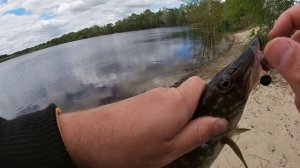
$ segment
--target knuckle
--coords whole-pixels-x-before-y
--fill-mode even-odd
[[[157,88],[155,88],[150,91],[151,92],[156,95],[159,95],[164,92],[165,88],[159,87]]]
[[[170,99],[176,102],[179,102],[182,98],[182,96],[179,91],[175,88],[168,88],[166,91],[165,95],[170,98],[172,98]]]
[[[177,152],[176,152],[174,144],[171,142],[166,142],[165,147],[166,150],[162,153],[162,155],[165,156],[161,158],[161,163],[160,161],[159,167],[164,167],[172,162],[177,156]]]
[[[176,88],[156,88],[154,91],[158,98],[162,103],[170,104],[174,105],[172,104],[178,104],[183,101],[183,97],[180,93]]]
[[[197,145],[201,145],[206,142],[208,141],[208,137],[207,139],[208,136],[206,132],[202,129],[200,125],[196,125],[194,128],[195,142]]]
[[[205,84],[205,81],[201,78],[198,76],[195,76],[191,77],[191,79],[196,81],[196,82],[201,84]]]

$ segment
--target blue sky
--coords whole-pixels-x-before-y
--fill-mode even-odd
[[[0,55],[5,54],[9,54],[47,41],[51,39],[72,31],[76,31],[96,24],[99,25],[103,25],[108,23],[112,23],[129,15],[132,13],[140,13],[146,9],[150,9],[156,11],[163,7],[179,7],[182,2],[179,0],[104,0],[0,0]]]
[[[10,10],[5,13],[4,14],[4,15],[9,14],[13,14],[19,16],[30,14],[32,12],[25,10],[27,9],[21,8],[18,8]]]

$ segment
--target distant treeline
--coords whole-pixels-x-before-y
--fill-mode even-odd
[[[166,8],[160,10],[157,12],[153,12],[148,9],[140,14],[132,14],[122,20],[120,20],[113,24],[112,23],[102,26],[95,25],[89,28],[86,28],[77,32],[72,32],[51,40],[45,43],[8,55],[4,55],[0,58],[0,62],[39,50],[65,43],[88,38],[93,37],[127,31],[140,30],[152,28],[177,26],[192,25],[200,29],[204,37],[201,38],[208,44],[208,47],[214,45],[214,36],[219,32],[224,31],[222,32],[235,31],[252,27],[258,27],[260,32],[266,34],[269,32],[278,16],[284,11],[299,2],[300,0],[227,0],[223,2],[222,0],[181,0],[186,3],[179,8],[168,9]]]
[[[0,55],[0,62],[4,62],[4,61],[14,58],[10,55],[4,54],[5,55]]]
[[[20,51],[14,53],[10,55],[4,55],[0,58],[0,62],[26,54],[39,50],[65,43],[83,39],[104,35],[122,32],[147,29],[152,28],[164,27],[179,26],[187,25],[187,16],[184,5],[183,7],[171,9],[162,9],[157,12],[153,12],[147,8],[143,13],[139,14],[132,14],[122,20],[120,20],[113,24],[112,23],[102,26],[95,25],[89,28],[86,28],[77,32],[73,32],[65,34],[58,38],[53,39],[45,43]]]

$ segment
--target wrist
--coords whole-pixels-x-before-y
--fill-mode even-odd
[[[63,114],[58,117],[58,121],[60,126],[60,130],[62,138],[69,154],[75,163],[79,167],[103,167],[103,165],[99,165],[99,163],[105,163],[108,157],[105,152],[100,151],[106,151],[106,145],[109,141],[106,124],[104,123],[105,121],[109,122],[110,120],[104,116],[102,112],[98,108],[90,110],[79,112]]]
[[[77,116],[76,113],[70,113],[66,114],[63,114],[59,115],[57,119],[60,130],[61,136],[65,145],[67,151],[74,162],[78,167],[87,167],[83,164],[84,162],[84,158],[82,158],[85,154],[81,151],[83,147],[82,136],[80,132],[82,129],[84,130],[85,128],[79,128],[83,126],[82,125],[81,122]],[[78,155],[82,153],[82,156]]]

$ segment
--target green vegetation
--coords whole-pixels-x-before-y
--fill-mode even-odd
[[[276,19],[286,10],[291,7],[297,3],[300,3],[300,0],[226,0],[224,3],[220,0],[182,0],[188,4],[186,7],[188,19],[189,23],[192,23],[201,29],[205,40],[205,44],[204,55],[209,55],[211,48],[214,43],[216,37],[215,35],[220,32],[228,32],[241,30],[249,28],[257,28],[252,34],[259,32],[263,34],[265,39],[267,40],[267,34],[272,28]]]
[[[77,40],[104,35],[121,32],[123,32],[153,28],[191,25],[200,28],[206,46],[203,54],[209,54],[211,48],[215,42],[216,34],[223,32],[236,31],[252,27],[259,27],[258,32],[259,31],[266,35],[272,27],[276,19],[281,13],[292,6],[296,3],[300,3],[300,0],[227,0],[223,2],[220,0],[182,0],[186,3],[179,8],[169,9],[162,9],[155,13],[149,10],[149,9],[140,14],[133,14],[113,24],[112,23],[102,26],[95,25],[89,28],[86,28],[77,32],[72,32],[51,40],[45,43],[8,55],[4,55],[0,58],[0,62],[39,50],[61,44]]]
[[[258,31],[266,36],[273,26],[275,21],[280,15],[283,12],[294,5],[296,3],[300,3],[299,1],[295,0],[242,0],[244,1],[238,0],[226,0],[224,7],[225,22],[227,23],[225,28],[231,30],[237,30],[247,28],[251,26],[259,27]]]
[[[196,27],[200,28],[204,46],[202,53],[199,55],[206,56],[210,56],[210,54],[215,43],[216,39],[218,33],[222,31],[221,28],[223,24],[223,9],[224,3],[221,2],[221,0],[203,0],[199,1],[195,0],[188,0],[187,3],[186,9],[187,11],[188,19],[189,23],[190,23]]]
[[[300,0],[226,0],[224,3],[220,0],[183,0],[188,3],[187,7],[188,13],[188,19],[194,23],[196,22],[198,25],[204,29],[204,32],[211,31],[236,31],[244,29],[251,27],[258,27],[260,32],[267,34],[271,29],[275,21],[280,15],[283,12],[294,5],[296,3],[300,3]]]

